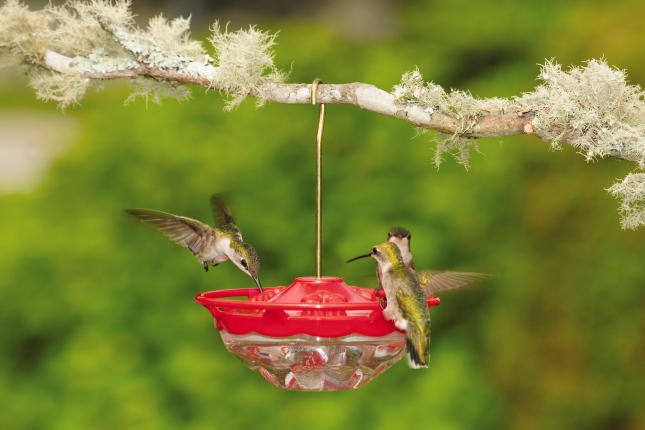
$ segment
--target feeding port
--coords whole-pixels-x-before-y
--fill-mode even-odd
[[[215,324],[227,349],[238,356],[248,367],[256,371],[276,387],[291,390],[314,391],[329,391],[355,389],[366,384],[401,359],[405,353],[405,334],[383,318],[380,298],[374,289],[346,285],[340,277],[299,277],[288,287],[266,288],[262,294],[256,289],[219,290],[200,294],[195,299],[207,308],[215,318]],[[428,306],[439,305],[439,298],[429,296]]]

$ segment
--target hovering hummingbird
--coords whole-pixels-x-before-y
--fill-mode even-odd
[[[463,272],[441,271],[426,270],[416,271],[414,264],[410,246],[411,234],[407,229],[400,227],[394,227],[389,230],[388,235],[388,241],[397,245],[399,249],[405,265],[417,274],[419,283],[426,293],[431,295],[442,291],[454,289],[461,287],[476,281],[490,277],[490,275],[472,272]]]
[[[406,332],[406,340],[409,365],[413,368],[420,368],[427,367],[429,359],[430,327],[430,317],[427,304],[426,294],[419,284],[416,274],[406,266],[398,247],[390,242],[384,242],[373,247],[370,253],[350,259],[348,262],[367,257],[373,257],[376,261],[380,284],[385,291],[387,299],[387,305],[383,311],[384,317],[388,320],[393,321],[397,328]]]
[[[227,260],[231,260],[240,270],[252,278],[261,292],[262,286],[259,279],[259,273],[260,261],[256,251],[251,245],[243,241],[242,235],[229,210],[219,195],[213,195],[210,199],[216,226],[212,227],[195,219],[150,209],[128,209],[124,211],[134,216],[145,222],[153,225],[172,241],[190,250],[201,263],[205,271],[209,270],[209,265],[215,266]]]

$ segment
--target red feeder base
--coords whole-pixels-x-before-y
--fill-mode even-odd
[[[216,326],[227,349],[240,357],[248,367],[255,370],[276,387],[289,390],[324,391],[355,389],[366,384],[402,358],[405,352],[405,335],[383,317],[380,301],[374,289],[362,288],[345,285],[341,278],[329,277],[318,278],[302,277],[297,279],[288,287],[267,288],[260,294],[255,288],[211,291],[197,295],[196,300],[207,308],[216,319]],[[429,296],[428,307],[439,305],[439,298]],[[249,300],[234,300],[222,298],[246,296]]]

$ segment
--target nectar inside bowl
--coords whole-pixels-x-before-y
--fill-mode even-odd
[[[348,286],[338,277],[298,277],[290,286],[266,288],[260,294],[256,288],[212,291],[197,295],[195,299],[209,310],[216,320],[215,324],[227,349],[238,356],[250,368],[255,370],[276,387],[291,390],[314,391],[330,391],[354,389],[363,386],[401,359],[405,353],[405,335],[383,317],[380,300],[374,289]],[[428,307],[439,305],[439,298],[429,296]],[[248,300],[234,300],[229,297],[247,297]]]

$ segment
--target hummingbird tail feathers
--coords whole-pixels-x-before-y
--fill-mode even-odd
[[[426,346],[425,353],[421,353],[414,345],[409,337],[406,342],[407,346],[408,355],[407,356],[409,366],[414,369],[424,368],[428,368],[428,350]]]

